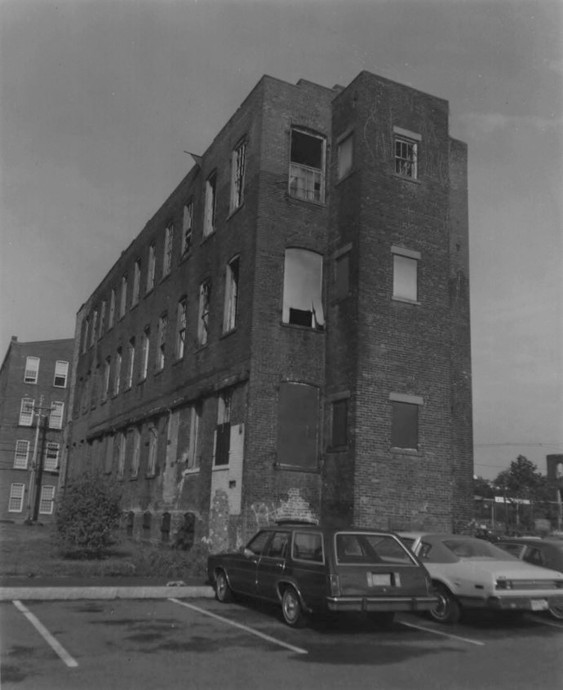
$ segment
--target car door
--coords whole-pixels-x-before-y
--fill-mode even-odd
[[[250,541],[233,563],[232,568],[229,574],[231,587],[233,591],[253,596],[257,594],[257,567],[260,559],[269,542],[272,535],[272,531],[261,531]]]
[[[259,560],[257,567],[257,595],[266,599],[277,601],[277,582],[280,576],[284,572],[286,565],[286,559],[288,554],[290,538],[290,532],[285,530],[280,530],[274,532],[272,537]]]

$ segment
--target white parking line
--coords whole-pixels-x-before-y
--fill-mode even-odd
[[[251,628],[218,615],[201,608],[170,597],[169,601],[186,607],[213,618],[243,630],[251,634],[297,653],[302,654],[309,654],[306,650],[302,649],[281,641]]]
[[[563,630],[563,624],[555,622],[555,620],[552,620],[538,616],[531,616],[530,617],[534,622],[543,624],[551,627],[555,627],[556,629]]]
[[[447,633],[423,626],[421,626],[405,622],[406,621],[396,621],[402,625],[434,634],[443,636],[479,646],[483,646],[486,644],[484,642]]]
[[[60,644],[37,618],[34,614],[33,614],[18,600],[14,600],[13,603],[16,607],[30,622],[42,636],[45,640],[68,667],[76,667],[79,665],[76,661]]]

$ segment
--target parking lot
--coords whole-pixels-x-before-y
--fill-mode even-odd
[[[2,687],[39,690],[186,688],[297,688],[398,688],[458,689],[465,688],[559,688],[563,681],[563,624],[546,617],[529,615],[518,621],[474,615],[456,626],[439,626],[422,617],[401,614],[390,629],[379,628],[359,615],[314,621],[301,631],[285,626],[276,607],[255,605],[249,602],[222,605],[213,600],[170,600],[128,600],[53,602],[5,602],[1,603],[2,661]]]

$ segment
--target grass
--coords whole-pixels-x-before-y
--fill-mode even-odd
[[[102,559],[82,560],[74,560],[62,557],[55,542],[55,530],[53,525],[31,525],[0,523],[0,577],[4,578],[12,576],[27,577],[81,577],[85,578],[130,576],[181,579],[194,577],[204,579],[207,553],[204,548],[195,545],[189,552],[174,550],[164,546],[135,542],[124,538],[120,539]]]

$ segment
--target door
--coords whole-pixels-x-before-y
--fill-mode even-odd
[[[278,600],[276,584],[280,576],[285,570],[290,538],[290,531],[276,531],[260,559],[257,571],[257,593],[260,597],[275,601]]]

